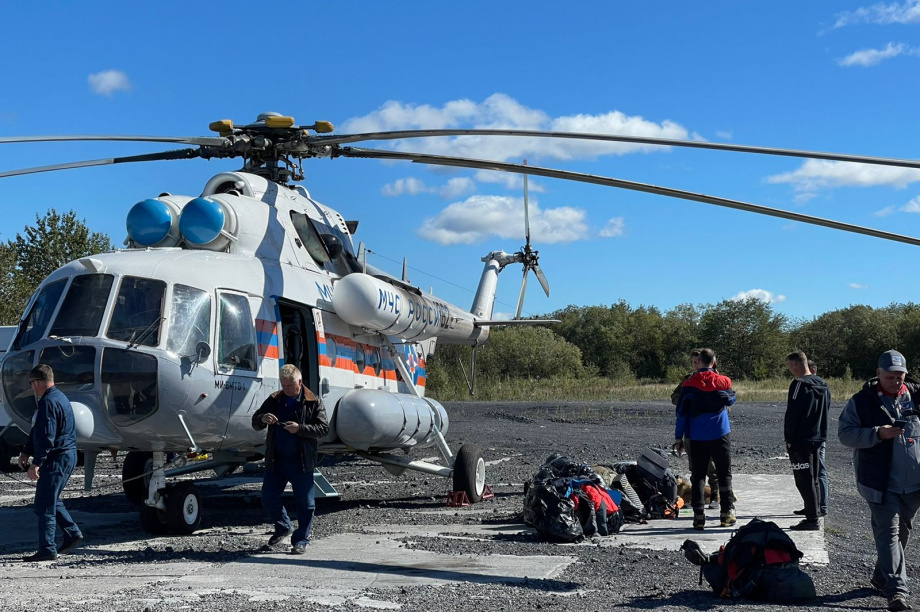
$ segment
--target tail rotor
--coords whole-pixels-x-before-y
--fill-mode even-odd
[[[548,281],[538,263],[539,259],[538,252],[532,248],[529,221],[528,180],[527,174],[523,174],[524,194],[525,244],[521,251],[515,253],[514,258],[523,264],[523,277],[515,318],[520,320],[528,281],[528,273],[532,270],[545,293],[548,298],[550,294]],[[525,159],[523,165],[527,164]]]

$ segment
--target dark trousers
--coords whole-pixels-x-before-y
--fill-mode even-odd
[[[47,458],[40,467],[34,502],[34,511],[38,518],[38,554],[57,554],[56,537],[56,527],[60,525],[66,540],[77,538],[81,532],[62,502],[60,496],[70,477],[76,464],[76,450],[55,453]]]
[[[298,526],[291,538],[291,545],[309,541],[315,509],[315,495],[313,473],[312,469],[306,473],[302,470],[299,457],[276,457],[273,463],[273,470],[265,472],[262,487],[262,505],[274,524],[276,531],[285,531],[292,528],[292,523],[282,502],[282,494],[288,482],[292,486],[297,512]]]
[[[818,493],[818,505],[820,513],[826,513],[827,509],[829,494],[829,481],[827,472],[825,459],[826,449],[826,442],[822,442],[819,448],[818,455],[818,480],[819,484]]]
[[[788,452],[792,465],[795,484],[804,502],[805,515],[808,520],[817,520],[818,516],[819,484],[819,452],[822,442],[793,442],[788,448]]]
[[[727,513],[731,510],[733,501],[731,468],[731,444],[730,434],[718,439],[705,441],[689,440],[689,454],[691,474],[691,505],[695,512],[702,512],[704,505],[704,492],[708,468],[710,461],[714,462],[717,474],[720,505],[722,513]]]

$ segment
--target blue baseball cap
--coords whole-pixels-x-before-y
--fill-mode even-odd
[[[906,360],[902,354],[895,350],[890,350],[883,353],[880,357],[878,363],[878,367],[879,369],[891,372],[902,372],[907,373]]]

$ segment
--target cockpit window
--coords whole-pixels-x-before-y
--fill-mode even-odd
[[[135,344],[149,346],[158,346],[160,341],[160,332],[163,315],[164,296],[166,284],[162,281],[136,277],[123,277],[106,335],[109,339],[125,341]]]
[[[49,284],[42,288],[37,295],[27,315],[20,324],[16,339],[13,344],[13,348],[17,349],[30,344],[42,338],[48,325],[66,284],[66,278]]]
[[[105,274],[77,275],[72,281],[53,325],[48,335],[60,337],[83,336],[95,336],[99,333],[99,329],[114,279],[112,275]]]
[[[172,307],[167,342],[167,350],[181,357],[186,357],[198,354],[196,348],[199,342],[209,342],[210,335],[211,299],[209,294],[202,290],[176,283],[173,290]]]
[[[40,354],[39,362],[49,365],[53,369],[55,385],[65,392],[73,390],[92,389],[95,380],[94,373],[96,350],[93,346],[76,346],[69,344],[62,346],[54,346],[46,348]]]
[[[291,216],[292,222],[304,247],[316,264],[322,268],[324,264],[330,261],[330,257],[325,248],[319,235],[308,216],[305,214],[292,211]]]
[[[225,293],[220,293],[220,302],[218,364],[226,368],[256,371],[256,365],[255,334],[248,299],[244,295]]]

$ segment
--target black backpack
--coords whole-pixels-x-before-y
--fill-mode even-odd
[[[702,552],[698,544],[689,540],[685,541],[681,548],[689,561],[700,566],[700,585],[704,576],[716,595],[725,598],[743,598],[778,602],[810,599],[816,597],[815,588],[811,577],[799,568],[799,560],[804,556],[789,536],[774,523],[755,518],[735,532],[729,542],[716,553],[708,555]]]

